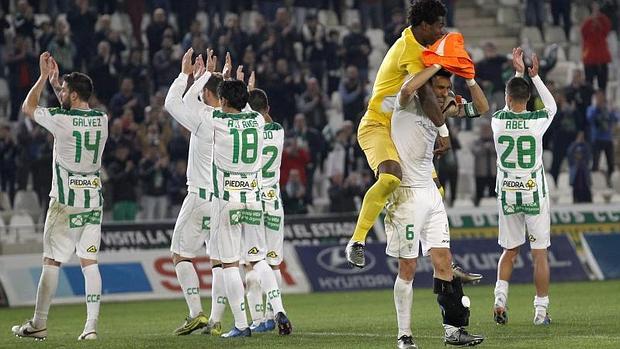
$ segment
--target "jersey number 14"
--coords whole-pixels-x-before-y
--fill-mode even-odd
[[[85,131],[82,136],[82,133],[78,131],[73,131],[73,136],[75,139],[75,163],[80,163],[82,154],[82,146],[88,151],[94,152],[92,164],[96,164],[97,163],[99,152],[99,148],[101,136],[101,131],[96,131],[94,142],[91,143],[91,134],[89,131]]]

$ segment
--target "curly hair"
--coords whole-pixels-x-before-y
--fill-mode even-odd
[[[428,24],[433,24],[437,21],[439,17],[445,16],[447,12],[445,5],[439,0],[411,0],[409,9],[408,14],[408,21],[411,26],[417,26],[424,22]]]

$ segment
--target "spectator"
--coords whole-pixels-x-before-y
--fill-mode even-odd
[[[18,124],[17,143],[20,151],[17,160],[16,172],[17,182],[17,190],[27,190],[28,182],[31,172],[33,163],[40,157],[42,146],[47,142],[46,136],[50,134],[29,118],[25,118]]]
[[[94,84],[97,88],[95,92],[97,96],[106,106],[117,89],[117,76],[119,71],[119,67],[114,57],[111,53],[110,45],[108,41],[103,41],[98,44],[98,53],[91,62],[89,68],[89,74]]]
[[[173,164],[173,170],[167,183],[168,185],[167,189],[169,204],[170,202],[170,217],[177,217],[181,209],[182,204],[187,194],[187,178],[186,176],[187,164],[186,160],[182,159]]]
[[[555,98],[557,105],[557,112],[550,127],[553,147],[552,146],[553,158],[550,173],[553,177],[557,186],[560,169],[563,161],[566,156],[568,147],[576,140],[578,133],[582,133],[585,126],[585,122],[578,114],[574,103],[569,103],[563,93],[558,93]]]
[[[330,97],[333,92],[338,89],[342,75],[342,64],[345,52],[339,40],[339,31],[333,29],[329,31],[328,37],[326,42],[325,55],[327,57],[326,61],[327,79],[327,93]]]
[[[145,106],[141,95],[137,94],[134,90],[134,82],[129,76],[122,79],[120,86],[120,91],[115,94],[110,101],[110,106],[111,116],[115,118],[120,117],[124,109],[132,109],[135,118],[140,120],[144,119],[144,110]]]
[[[365,99],[367,95],[364,82],[360,79],[358,69],[354,66],[351,65],[346,68],[345,77],[341,80],[339,88],[339,94],[342,99],[342,107],[345,120],[351,121],[357,125],[365,111],[366,107]]]
[[[21,36],[30,38],[34,43],[35,39],[35,29],[34,12],[33,7],[29,4],[27,0],[17,0],[16,12],[14,18],[14,22],[15,34]]]
[[[456,0],[442,0],[443,3],[446,7],[447,12],[446,13],[446,26],[449,27],[455,27],[454,20],[455,4]]]
[[[265,90],[269,96],[278,96],[278,98],[272,98],[270,101],[271,113],[274,119],[283,121],[285,129],[291,125],[295,114],[296,108],[295,94],[301,92],[302,88],[299,75],[295,75],[290,71],[288,62],[285,58],[281,58],[276,61],[275,72],[268,75],[265,79]]]
[[[384,41],[390,48],[402,34],[403,30],[407,27],[404,14],[401,8],[393,8],[391,15],[391,22],[387,24],[384,33]]]
[[[54,28],[49,21],[46,21],[42,22],[39,28],[41,32],[41,33],[38,40],[39,47],[42,49],[46,49],[54,38],[55,34],[55,30]]]
[[[166,12],[163,8],[157,8],[153,11],[152,20],[146,30],[146,34],[149,47],[149,61],[152,62],[155,55],[162,47],[164,36],[164,32],[169,29],[172,30],[172,27],[169,25]]]
[[[18,121],[21,105],[31,87],[37,79],[39,74],[39,69],[38,58],[33,54],[32,42],[29,37],[24,37],[20,35],[15,38],[14,49],[12,53],[8,55],[6,61],[9,69],[9,73],[8,77],[9,83],[11,102],[11,108],[10,121]]]
[[[345,212],[349,213],[358,211],[355,202],[355,197],[360,197],[364,194],[363,189],[360,183],[361,181],[360,177],[358,173],[353,173],[345,179],[342,173],[336,173],[330,177],[330,186],[328,190],[328,194],[330,199],[330,207],[329,212],[332,213]]]
[[[299,142],[295,139],[287,138],[284,143],[282,159],[280,183],[281,187],[285,187],[289,180],[289,174],[295,170],[299,179],[305,187],[308,182],[306,169],[311,160],[310,158],[309,149],[303,143]]]
[[[586,123],[586,112],[591,102],[594,91],[591,85],[586,83],[582,70],[575,70],[573,73],[573,77],[570,85],[566,87],[564,92],[566,96],[566,100],[575,103],[575,107],[579,121],[582,125]],[[586,139],[589,138],[589,134],[586,134]]]
[[[259,15],[255,17],[254,22],[254,26],[251,30],[249,36],[249,42],[252,46],[254,50],[258,50],[263,42],[267,41],[269,33],[269,29],[266,21],[265,20],[264,16],[259,14]]]
[[[156,89],[160,89],[162,88],[167,89],[178,74],[178,58],[173,49],[173,35],[171,30],[164,35],[161,45],[161,49],[155,53],[152,63],[155,74]]]
[[[118,62],[119,66],[122,62],[122,58],[125,51],[126,51],[127,47],[121,38],[119,31],[113,30],[108,33],[106,40],[110,45],[112,55],[114,56],[115,62]]]
[[[294,62],[298,62],[295,55],[294,44],[295,42],[299,41],[298,34],[289,12],[286,8],[282,7],[277,9],[274,22],[272,26],[277,36],[277,41],[281,47],[281,55],[274,57],[277,58],[284,58],[289,61]]]
[[[327,110],[330,106],[330,99],[323,91],[322,93],[319,82],[316,78],[311,78],[306,81],[306,90],[299,97],[297,103],[297,108],[300,112],[305,114],[309,125],[320,130],[327,125]]]
[[[160,152],[157,144],[153,144],[146,149],[143,159],[141,159],[139,172],[142,182],[142,206],[144,211],[143,218],[147,220],[159,220],[167,217],[168,201],[167,191],[168,187],[168,179],[170,175],[168,168],[169,160],[165,155]]]
[[[610,179],[614,169],[613,139],[612,134],[615,125],[618,121],[618,116],[616,112],[609,109],[604,90],[599,90],[595,93],[594,102],[587,110],[587,119],[590,127],[591,135],[591,141],[593,145],[593,164],[592,171],[599,171],[599,163],[601,152],[605,152],[607,163],[607,177],[608,185],[610,186]]]
[[[74,6],[72,6],[67,14],[67,20],[71,27],[76,29],[74,30],[72,37],[76,49],[79,54],[74,55],[74,65],[77,70],[82,70],[84,65],[90,62],[86,61],[93,55],[93,50],[94,46],[92,44],[95,37],[95,24],[97,21],[97,14],[89,8],[89,0],[75,0]]]
[[[19,150],[12,137],[10,127],[7,123],[0,125],[0,191],[4,192],[8,194],[11,202],[12,203],[15,196],[16,188],[16,172],[17,158]]]
[[[553,26],[560,26],[560,19],[562,22],[562,26],[567,40],[570,36],[570,30],[572,25],[571,18],[571,0],[551,0],[551,10],[553,21]]]
[[[110,15],[106,14],[99,16],[96,25],[97,30],[94,34],[94,42],[98,44],[100,42],[107,39],[108,35],[112,30],[112,23]]]
[[[326,158],[324,166],[324,174],[329,177],[339,174],[343,174],[343,179],[348,177],[355,167],[355,153],[353,140],[354,136],[353,131],[353,123],[349,121],[344,124],[342,128],[337,131],[333,144],[333,148],[329,153]]]
[[[192,48],[192,43],[195,38],[201,38],[205,43],[209,43],[209,39],[205,32],[202,30],[200,21],[194,20],[190,26],[190,32],[186,33],[182,40],[181,45],[183,52],[187,51],[191,46]],[[195,50],[199,55],[202,51]]]
[[[544,1],[536,0],[525,0],[525,8],[526,26],[536,26],[539,30],[544,41],[544,30],[543,28],[545,20],[545,5]]]
[[[591,187],[592,183],[590,167],[591,157],[591,150],[582,133],[580,133],[577,138],[576,141],[571,144],[567,152],[567,154],[569,165],[569,182],[573,189],[573,203],[588,203],[592,201]]]
[[[306,182],[305,178],[308,178],[307,184],[308,188],[307,195],[307,201],[312,202],[313,179],[315,171],[322,163],[326,150],[324,138],[320,132],[316,129],[307,125],[306,116],[300,113],[295,115],[295,117],[292,131],[289,133],[289,137],[293,138],[293,145],[302,149],[308,154],[308,160],[305,164],[305,171],[301,173],[305,184]]]
[[[167,153],[169,154],[170,160],[173,164],[179,161],[183,161],[187,158],[189,150],[189,142],[190,132],[186,128],[182,127],[178,127],[173,130],[173,136],[167,146]]]
[[[38,152],[31,165],[32,175],[32,182],[33,188],[37,195],[41,207],[43,207],[45,213],[49,203],[49,195],[51,188],[52,169],[53,153],[54,136],[48,132],[42,132],[40,137],[41,141]]]
[[[126,144],[131,142],[131,138],[124,132],[123,127],[123,123],[122,119],[118,118],[113,120],[110,124],[110,128],[108,138],[105,146],[105,150],[103,154],[102,160],[104,167],[108,167],[109,163],[114,159],[116,148],[122,143]]]
[[[362,27],[368,29],[383,28],[383,12],[382,1],[378,0],[362,0],[358,2],[361,9],[361,13]]]
[[[299,170],[297,169],[291,169],[287,177],[282,194],[283,205],[285,214],[304,214],[308,212],[305,202],[306,192],[306,188]]]
[[[361,77],[365,82],[368,81],[368,56],[370,55],[371,49],[370,41],[367,36],[363,34],[361,24],[358,22],[353,22],[350,27],[350,33],[343,38],[343,46],[345,50],[345,55],[344,62],[346,66],[352,65],[356,66],[359,70]]]
[[[130,145],[125,143],[121,143],[116,147],[114,157],[108,167],[109,184],[111,188],[110,192],[112,197],[113,207],[113,220],[118,221],[134,221],[138,210],[136,187],[138,183],[138,174],[133,161],[130,157]]]
[[[476,192],[474,202],[475,206],[479,206],[480,201],[482,197],[496,197],[495,187],[496,185],[497,158],[491,125],[487,122],[480,125],[479,139],[474,142],[472,149],[474,157],[474,169]],[[487,192],[485,195],[485,189]]]
[[[487,42],[483,45],[484,55],[484,59],[478,62],[475,67],[477,80],[480,82],[481,86],[485,91],[486,95],[493,96],[492,100],[496,102],[504,100],[504,93],[505,85],[502,76],[504,70],[508,64],[508,60],[505,56],[498,54],[496,46],[491,42]]]
[[[74,69],[74,60],[77,50],[70,36],[70,28],[68,22],[60,16],[56,21],[55,32],[55,36],[49,44],[47,49],[54,58],[58,64],[59,68],[61,74],[72,72]]]
[[[305,22],[301,30],[302,38],[302,42],[304,49],[303,57],[305,62],[309,64],[312,75],[322,82],[324,76],[326,60],[325,43],[326,37],[325,27],[318,22],[316,15],[312,14],[307,14]]]
[[[131,78],[134,83],[136,90],[145,92],[150,91],[151,84],[150,80],[149,69],[143,62],[143,51],[136,49],[130,51],[128,63],[122,68],[122,75]]]
[[[225,50],[217,51],[218,55],[223,58],[226,52],[230,52],[232,56],[238,59],[241,58],[241,54],[249,41],[246,33],[242,31],[239,20],[239,15],[232,13],[228,13],[226,16],[224,26],[215,32],[214,37],[221,41],[220,46],[228,47]]]
[[[608,65],[611,61],[611,56],[606,38],[611,30],[611,22],[605,14],[601,13],[597,2],[591,2],[591,16],[587,17],[581,27],[582,43],[582,58],[584,66],[587,84],[593,85],[594,78],[597,78],[598,88],[602,90],[606,89],[608,74]]]

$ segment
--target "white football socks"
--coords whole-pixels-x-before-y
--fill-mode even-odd
[[[225,282],[224,277],[224,272],[222,267],[212,268],[212,286],[211,293],[212,297],[211,304],[211,312],[209,320],[213,322],[221,322],[227,303]]]
[[[273,272],[275,276],[277,283],[277,284],[280,289],[282,289],[282,282],[283,282],[282,278],[282,274],[280,269],[272,269]]]
[[[508,295],[509,285],[510,284],[506,281],[502,280],[497,280],[494,292],[495,296],[495,301],[494,305],[495,307],[499,307],[506,308]]]
[[[255,270],[251,269],[252,270],[246,271],[246,281],[247,295],[246,295],[251,316],[253,325],[257,325],[264,321],[263,308],[263,302],[262,291],[260,286],[259,277]]]
[[[397,339],[404,335],[410,336],[412,335],[411,326],[411,315],[413,299],[413,294],[412,281],[406,281],[397,276],[394,285],[394,301],[397,315],[398,331]]]
[[[281,293],[277,283],[276,278],[271,268],[265,260],[262,260],[255,264],[253,268],[258,274],[260,279],[260,283],[263,291],[267,296],[267,302],[271,303],[274,313],[278,313],[281,312],[285,313],[281,297]]]
[[[536,310],[536,313],[541,313],[545,315],[549,306],[549,297],[547,296],[543,297],[535,296],[534,301],[533,303]]]
[[[192,318],[196,317],[202,310],[201,300],[199,292],[199,281],[198,276],[192,262],[184,260],[176,264],[175,267],[176,274],[187,304],[189,308],[189,316]]]
[[[265,319],[270,320],[274,320],[275,316],[274,315],[273,308],[267,299],[265,302]],[[279,288],[282,289],[282,274],[280,269],[272,269],[273,272],[276,278],[277,283]]]
[[[58,266],[48,265],[43,265],[37,291],[36,300],[35,311],[33,319],[33,326],[38,329],[45,328],[51,302],[55,294],[57,288],[60,268]]]
[[[85,281],[86,304],[87,308],[87,320],[85,325],[84,332],[96,331],[100,307],[102,284],[101,277],[98,264],[92,264],[82,268],[82,270]]]
[[[230,267],[223,270],[225,282],[226,293],[230,307],[233,313],[235,321],[235,327],[240,330],[247,328],[247,319],[245,311],[244,298],[244,294],[245,292],[243,283],[239,271],[239,267]]]

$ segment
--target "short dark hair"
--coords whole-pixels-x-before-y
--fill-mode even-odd
[[[408,13],[408,18],[410,26],[417,26],[424,22],[430,25],[434,24],[438,21],[439,17],[444,17],[448,11],[445,6],[440,0],[411,0],[411,1]]]
[[[88,101],[93,93],[93,83],[90,77],[85,74],[78,72],[72,72],[72,73],[64,75],[63,78],[64,81],[67,85],[71,93],[72,92],[76,92],[79,98],[83,101]]]
[[[441,69],[435,73],[435,76],[440,77],[444,77],[449,79],[452,77],[452,73],[449,71],[445,69]]]
[[[255,89],[249,92],[249,96],[248,103],[253,110],[261,112],[267,110],[269,106],[268,97],[264,90],[260,89]]]
[[[530,96],[530,86],[528,82],[524,78],[520,77],[512,77],[508,82],[506,86],[506,92],[508,96],[517,101],[522,102],[527,102]]]
[[[219,86],[222,82],[223,81],[223,77],[221,73],[215,72],[214,71],[202,89],[206,89],[214,94],[217,94],[217,91]]]
[[[247,104],[249,95],[247,89],[247,85],[243,81],[237,80],[229,80],[227,81],[223,81],[218,87],[217,92],[219,97],[227,100],[230,107],[238,110],[242,110]]]

